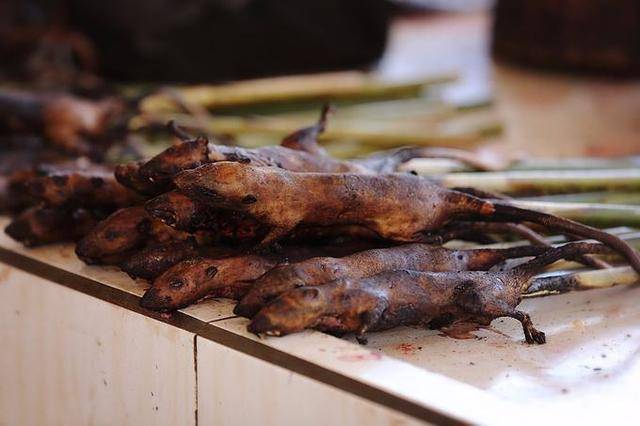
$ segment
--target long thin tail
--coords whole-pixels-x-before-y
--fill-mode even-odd
[[[526,245],[500,249],[482,248],[465,250],[469,258],[468,269],[471,270],[487,270],[499,263],[504,261],[510,259],[541,255],[547,251],[548,247],[537,245],[539,246]]]
[[[494,202],[495,215],[503,217],[512,220],[532,222],[549,228],[577,235],[584,238],[597,240],[608,246],[612,249],[622,254],[636,271],[640,273],[640,255],[627,243],[618,237],[592,227],[575,222],[571,220],[540,212],[516,207],[506,204],[498,202]]]
[[[548,248],[544,253],[525,263],[515,267],[507,272],[520,277],[526,278],[523,282],[522,292],[526,289],[529,284],[529,279],[538,273],[543,268],[561,259],[569,259],[573,260],[587,254],[606,254],[611,252],[610,248],[602,244],[582,242],[571,242],[558,247]]]

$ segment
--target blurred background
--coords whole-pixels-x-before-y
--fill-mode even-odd
[[[133,131],[149,130],[175,115],[181,124],[217,135],[221,141],[253,146],[276,142],[278,137],[315,116],[320,103],[330,101],[338,108],[324,141],[336,156],[362,155],[379,148],[407,144],[426,144],[462,146],[516,159],[525,156],[624,156],[640,150],[640,86],[636,77],[640,70],[640,5],[636,0],[557,2],[550,0],[393,0],[184,0],[97,1],[93,0],[11,0],[0,3],[0,76],[3,86],[44,92],[61,91],[93,99],[116,94],[139,106],[128,126]],[[220,92],[223,82],[310,73],[315,77],[266,80]],[[162,138],[145,133],[143,146],[136,142],[145,155],[163,146]],[[159,142],[158,148],[147,148],[148,141]]]

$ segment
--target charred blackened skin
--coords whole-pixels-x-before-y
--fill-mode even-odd
[[[163,243],[154,243],[134,254],[126,260],[120,265],[121,269],[133,278],[141,278],[147,280],[153,280],[165,271],[176,264],[186,259],[198,256],[198,248],[195,239],[189,239],[182,241],[171,241]]]
[[[90,211],[83,209],[69,210],[36,206],[26,210],[16,217],[5,229],[6,234],[15,240],[29,247],[59,242],[74,241],[88,233],[97,222],[94,216]]]
[[[136,161],[117,165],[114,172],[115,179],[122,185],[127,188],[132,189],[143,195],[155,195],[157,191],[156,189],[157,185],[153,182],[145,178],[141,175],[139,170],[146,161]]]
[[[79,98],[65,94],[36,94],[24,92],[10,91],[0,91],[0,119],[5,118],[6,123],[15,131],[34,130],[41,132],[50,145],[70,154],[94,157],[99,157],[107,145],[115,139],[113,132],[124,122],[125,104],[120,99],[108,98],[98,101],[93,101]]]
[[[246,292],[252,281],[256,279],[283,260],[276,257],[269,257],[257,255],[243,255],[220,259],[198,257],[185,260],[175,265],[156,278],[152,286],[145,294],[141,300],[140,305],[145,308],[160,311],[175,310],[189,305],[205,297],[223,297],[237,299]]]
[[[176,191],[170,191],[145,202],[145,208],[151,216],[176,229],[188,232],[195,232],[199,230],[206,230],[213,231],[220,241],[226,243],[250,243],[260,241],[266,234],[268,230],[265,226],[249,216],[240,212],[221,209],[214,209],[203,203],[192,199]],[[372,240],[377,236],[366,228],[354,226],[335,226],[324,228],[298,228],[289,236],[292,241],[328,241],[337,237]],[[247,196],[241,201],[247,205]]]
[[[74,170],[53,172],[45,176],[34,177],[27,181],[26,186],[32,196],[50,206],[113,207],[125,207],[139,203],[142,199],[138,194],[123,186],[116,181],[112,171],[101,166],[96,166],[86,170]]]
[[[89,264],[119,264],[131,256],[133,252],[144,246],[150,241],[165,242],[183,240],[191,237],[187,234],[178,232],[154,219],[147,214],[142,206],[123,208],[117,211],[99,223],[76,244],[76,253],[80,259]]]
[[[183,172],[173,180],[178,190],[189,197],[214,207],[241,211],[272,228],[261,244],[265,245],[274,242],[289,234],[299,225],[310,226],[361,225],[372,230],[383,238],[398,241],[419,241],[424,232],[441,228],[447,221],[463,214],[491,215],[493,209],[492,204],[477,198],[443,188],[419,177],[398,174],[382,175],[303,173],[288,172],[281,169],[253,167],[231,162],[221,162],[202,166],[197,169]],[[249,194],[255,195],[257,202],[247,205],[241,201]]]
[[[306,246],[283,246],[280,251],[266,255],[248,254],[237,254],[220,259],[221,253],[217,253],[214,257],[209,254],[199,257],[185,260],[177,264],[155,279],[152,286],[142,299],[141,306],[152,310],[169,311],[188,306],[205,297],[223,297],[235,299],[241,298],[251,286],[252,282],[277,265],[306,259],[320,255],[342,256],[351,254],[362,250],[368,244],[355,243],[351,244],[312,247]]]
[[[361,225],[370,229],[383,238],[401,242],[420,242],[428,234],[443,228],[449,222],[462,217],[480,221],[511,222],[531,222],[547,228],[602,242],[624,256],[635,270],[640,272],[640,257],[636,251],[620,238],[594,228],[551,215],[515,207],[501,201],[489,201],[456,191],[449,190],[427,180],[410,174],[366,175],[358,174],[296,173],[274,168],[253,167],[230,162],[219,162],[180,173],[173,181],[179,191],[188,196],[210,205],[240,211],[253,217],[272,228],[260,244],[265,246],[283,238],[299,225],[314,226]],[[249,205],[241,201],[248,193],[257,197],[257,202]],[[217,194],[215,198],[207,196],[213,192]]]
[[[454,321],[462,321],[488,325],[496,318],[511,317],[521,322],[527,343],[543,344],[546,340],[545,334],[535,329],[528,314],[516,309],[533,276],[545,266],[563,258],[574,258],[580,255],[610,252],[608,248],[600,244],[582,243],[569,243],[558,248],[548,248],[545,253],[524,264],[507,271],[497,272],[476,271],[472,272],[421,272],[404,270],[387,272],[363,279],[341,279],[322,286],[296,288],[285,293],[261,310],[253,319],[247,328],[255,334],[284,335],[310,328],[314,328],[339,335],[352,332],[362,337],[367,331],[383,330],[401,325],[422,325],[436,327]]]
[[[152,216],[160,220],[164,223],[176,229],[191,232],[201,229],[210,229],[215,227],[217,222],[217,211],[209,208],[204,204],[193,200],[176,191],[169,191],[150,200],[145,203],[145,210]]]
[[[492,165],[483,163],[471,153],[462,150],[439,148],[403,148],[352,161],[342,161],[331,158],[317,142],[318,136],[325,131],[329,107],[325,105],[318,121],[315,125],[299,130],[284,138],[280,146],[272,146],[250,149],[210,144],[203,138],[194,139],[174,125],[170,127],[176,136],[184,140],[182,144],[174,145],[139,167],[133,166],[120,166],[116,172],[119,182],[141,193],[152,195],[160,194],[171,189],[171,179],[181,171],[193,169],[203,164],[222,161],[231,161],[258,166],[270,166],[298,172],[357,173],[386,173],[396,171],[399,165],[417,157],[440,157],[453,158],[461,161],[475,169],[485,170],[493,169]]]
[[[423,244],[409,244],[395,247],[369,250],[341,258],[323,257],[311,259],[297,263],[277,267],[258,279],[234,310],[236,314],[247,317],[253,316],[257,311],[281,294],[293,288],[304,286],[316,286],[342,278],[354,279],[367,277],[387,271],[404,269],[421,271],[448,272],[475,270],[485,270],[507,259],[538,255],[545,251],[545,247],[535,246],[526,246],[507,249],[487,249],[455,250]]]

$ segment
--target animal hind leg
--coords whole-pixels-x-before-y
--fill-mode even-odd
[[[523,330],[525,337],[527,343],[534,344],[532,343],[542,344],[546,343],[546,336],[544,332],[537,330],[534,326],[529,314],[525,313],[525,312],[517,310],[513,312],[506,315],[517,320],[522,324]]]

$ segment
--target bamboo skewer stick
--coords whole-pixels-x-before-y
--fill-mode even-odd
[[[640,192],[594,192],[571,194],[561,194],[538,196],[519,198],[519,200],[542,202],[557,202],[561,203],[568,202],[605,204],[640,205]]]
[[[546,276],[542,276],[535,278],[523,297],[527,298],[534,297],[538,297],[559,294],[571,291],[578,291],[603,288],[608,288],[619,285],[632,285],[636,284],[640,281],[640,277],[631,267],[625,266],[599,270],[575,272],[567,274]]]
[[[608,169],[606,170],[584,170],[524,171],[514,171],[471,173],[453,173],[442,176],[438,179],[445,187],[472,187],[486,191],[513,194],[560,193],[569,193],[605,190],[632,191],[640,190],[640,169]],[[415,171],[420,174],[419,160],[414,160],[412,166]]]
[[[435,126],[424,125],[420,126],[392,125],[376,122],[372,120],[351,120],[350,124],[342,127],[332,123],[321,137],[321,141],[340,140],[354,140],[364,144],[373,145],[379,148],[388,148],[405,145],[430,145],[454,147],[467,147],[476,143],[489,135],[500,133],[502,127],[498,122],[478,123],[470,123],[466,126],[461,126],[457,129],[451,127],[442,131]],[[201,121],[191,116],[182,114],[154,115],[147,114],[136,117],[130,121],[130,128],[136,130],[145,127],[150,124],[159,125],[164,124],[172,118],[181,126],[196,128],[208,133],[217,134],[241,135],[248,134],[261,134],[281,137],[294,131],[308,123],[297,120],[273,118],[215,117],[207,121],[207,128],[201,129]]]
[[[558,159],[533,158],[515,162],[509,169],[515,171],[544,170],[584,170],[607,169],[623,169],[636,168],[640,167],[640,156],[630,156],[626,157],[605,158],[595,157],[562,158]]]
[[[640,206],[608,204],[584,203],[571,203],[555,202],[533,201],[519,200],[515,199],[507,201],[511,204],[518,207],[540,211],[560,216],[583,223],[600,227],[625,226],[637,227],[640,226]]]
[[[431,77],[419,81],[403,82],[387,82],[361,72],[339,72],[311,75],[278,77],[235,82],[219,85],[206,85],[177,88],[188,102],[200,105],[209,109],[257,104],[310,100],[328,101],[334,99],[367,99],[394,98],[406,96],[417,96],[428,86],[454,82],[457,76],[449,74]],[[140,107],[143,112],[157,112],[176,111],[173,101],[159,92],[149,96],[142,101]]]

